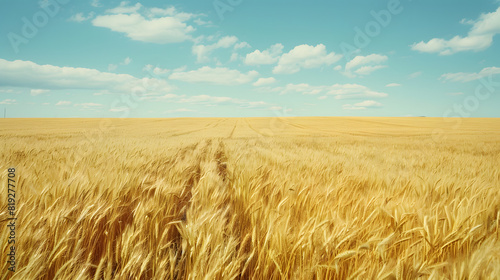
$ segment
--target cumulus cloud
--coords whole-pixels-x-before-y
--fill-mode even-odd
[[[336,84],[329,87],[327,93],[329,95],[334,95],[336,99],[360,98],[365,97],[387,97],[389,94],[385,93],[372,90],[365,86],[357,84]]]
[[[212,26],[212,22],[210,21],[206,21],[199,18],[195,18],[197,19],[194,19],[194,22],[199,25],[202,26]]]
[[[268,85],[272,84],[276,82],[276,79],[272,77],[268,77],[270,78],[260,78],[255,82],[252,84],[255,86],[261,86]]]
[[[102,5],[100,2],[100,0],[92,0],[91,2],[91,6],[96,7],[101,7]]]
[[[138,12],[138,10],[142,8],[142,4],[138,3],[132,6],[129,6],[129,2],[127,1],[122,1],[119,6],[111,9],[106,10],[107,13],[116,14],[121,14],[134,13]]]
[[[295,92],[307,95],[312,95],[320,93],[326,90],[327,87],[323,86],[315,86],[307,84],[308,83],[292,84],[290,83],[285,86],[281,92],[281,94],[291,93]]]
[[[376,54],[371,54],[366,56],[356,56],[350,61],[346,63],[345,68],[343,74],[349,77],[356,77],[356,74],[364,76],[364,75],[368,75],[377,70],[388,67],[385,65],[380,65],[387,61],[388,57],[384,55]],[[341,70],[341,68],[337,68],[337,70]]]
[[[62,67],[50,65],[40,65],[30,61],[20,61],[22,60],[10,61],[0,59],[0,84],[6,86],[45,90],[58,89],[79,89],[96,90],[104,92],[108,91],[115,93],[128,93],[133,92],[140,93],[150,91],[159,92],[157,94],[166,93],[174,89],[165,80],[150,78],[137,78],[131,75],[125,74],[117,74],[105,72],[101,72],[95,69],[68,67]]]
[[[82,22],[90,19],[94,17],[94,12],[90,12],[86,17],[83,13],[78,13],[70,17],[69,21],[80,22]]]
[[[438,53],[441,55],[450,55],[458,52],[469,51],[481,51],[490,47],[493,41],[493,37],[500,32],[500,6],[496,11],[489,13],[483,14],[476,20],[462,20],[461,23],[473,25],[472,26],[467,36],[463,37],[458,35],[448,40],[440,38],[434,38],[426,42],[422,41],[418,43],[415,43],[411,46],[412,50],[428,53]]]
[[[297,46],[293,49],[287,53],[283,54],[280,58],[277,66],[273,69],[273,73],[278,74],[291,74],[299,72],[303,68],[317,68],[323,66],[327,66],[332,64],[338,61],[342,56],[333,52],[327,53],[325,45],[321,44],[314,46],[304,44]]]
[[[282,52],[284,47],[283,45],[278,43],[278,44],[273,45],[268,49],[261,52],[260,50],[255,50],[254,52],[247,54],[245,60],[245,64],[250,65],[254,65],[273,64],[277,62]]]
[[[251,46],[246,42],[240,42],[236,44],[235,43],[234,49],[250,48]]]
[[[143,71],[147,72],[152,76],[163,76],[167,75],[170,71],[169,69],[165,69],[148,64],[143,67]]]
[[[192,53],[196,55],[197,59],[197,62],[201,63],[210,61],[210,59],[209,55],[214,51],[217,49],[224,48],[229,48],[233,46],[238,42],[238,38],[234,36],[226,36],[219,39],[216,43],[209,45],[197,44],[192,47]]]
[[[132,59],[130,57],[126,57],[123,62],[120,62],[119,65],[126,66],[124,65],[129,65],[131,63]],[[108,67],[108,71],[113,71],[117,69],[118,67],[118,65],[116,64],[109,64]]]
[[[447,73],[442,75],[440,79],[444,81],[461,82],[463,83],[481,79],[489,76],[498,75],[500,74],[500,68],[498,67],[488,67],[483,69],[478,73],[466,73],[462,72],[456,73]]]
[[[156,8],[146,9],[139,3],[133,6],[129,6],[127,2],[123,2],[117,7],[106,11],[106,14],[97,16],[92,20],[92,24],[97,27],[107,28],[113,31],[125,34],[128,37],[133,40],[160,44],[175,43],[182,42],[188,40],[192,40],[191,33],[196,29],[186,22],[197,15],[179,12],[173,7],[165,9]]]
[[[254,80],[260,74],[256,71],[250,71],[245,74],[240,72],[236,70],[225,68],[218,67],[214,68],[208,66],[204,66],[196,70],[185,72],[177,72],[170,75],[169,79],[197,83],[199,82],[204,83],[208,83],[220,85],[239,85],[248,83]]]
[[[365,100],[367,101],[360,102],[353,105],[349,104],[346,104],[341,107],[345,110],[364,110],[368,108],[372,108],[381,107],[382,105],[381,103],[371,100]]]

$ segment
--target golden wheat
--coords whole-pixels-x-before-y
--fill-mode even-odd
[[[500,279],[500,121],[496,119],[464,119],[458,129],[441,119],[425,118],[282,118],[208,119],[73,119],[0,119],[0,178],[4,191],[0,192],[1,279],[389,279]],[[7,260],[7,170],[16,167],[17,210],[16,249],[16,273],[9,272]],[[441,138],[433,137],[435,129],[442,129]]]

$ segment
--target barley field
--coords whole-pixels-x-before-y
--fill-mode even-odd
[[[500,279],[500,119],[469,119],[446,121],[440,118],[181,118],[175,119],[0,119],[1,243],[1,279],[376,279]],[[16,168],[16,272],[8,271],[7,169]]]

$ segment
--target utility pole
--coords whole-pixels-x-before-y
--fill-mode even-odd
[[[6,118],[6,108],[4,108],[4,118]]]

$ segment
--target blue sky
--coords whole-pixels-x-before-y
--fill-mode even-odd
[[[495,0],[461,1],[399,0],[369,1],[219,0],[211,1],[136,1],[62,0],[23,1],[3,0],[0,14],[0,109],[6,108],[8,117],[230,117],[285,116],[423,116],[446,117],[500,117],[500,35],[500,2]]]

